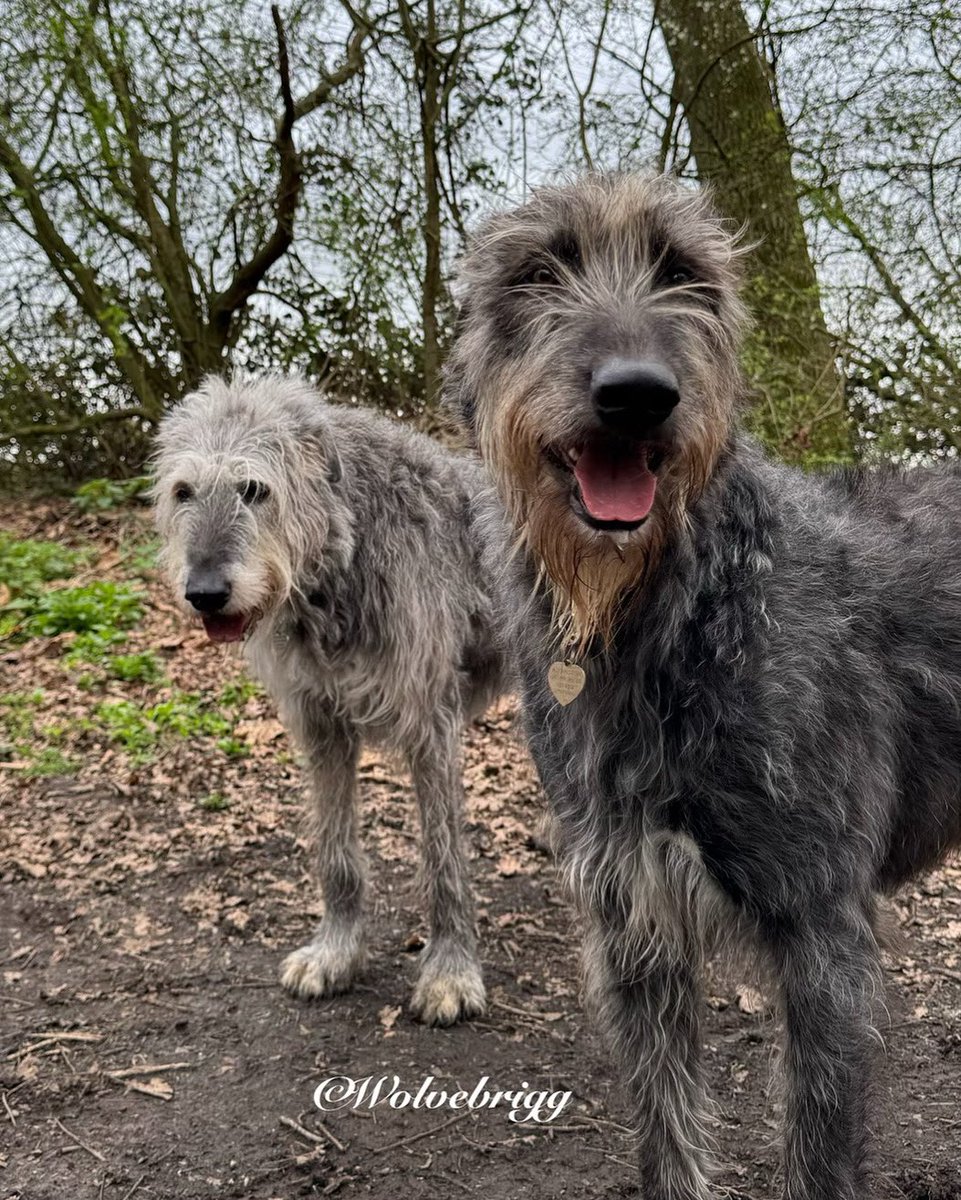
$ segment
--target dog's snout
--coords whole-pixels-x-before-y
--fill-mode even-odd
[[[185,598],[198,612],[208,614],[217,613],[225,607],[230,597],[231,584],[221,572],[207,569],[191,571],[187,581],[185,591]]]
[[[678,380],[668,368],[655,362],[614,359],[604,363],[593,372],[591,379],[591,397],[596,413],[605,426],[619,433],[640,436],[660,425],[673,411],[680,399]]]

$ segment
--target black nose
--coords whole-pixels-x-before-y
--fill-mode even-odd
[[[591,380],[591,396],[597,415],[605,426],[617,432],[640,437],[652,431],[666,419],[677,405],[680,398],[677,380],[669,368],[654,362],[614,359],[603,364],[593,372]]]
[[[188,575],[185,591],[185,598],[198,612],[210,614],[220,611],[227,603],[230,596],[231,586],[228,580],[219,572],[211,570],[194,570]]]

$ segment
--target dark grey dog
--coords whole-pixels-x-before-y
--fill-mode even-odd
[[[325,996],[348,988],[364,962],[363,863],[357,835],[355,775],[361,743],[376,743],[404,757],[412,772],[422,825],[423,869],[431,936],[411,1005],[423,1021],[442,1025],[483,1011],[485,995],[475,944],[473,905],[461,833],[463,799],[459,746],[463,725],[502,689],[503,664],[493,647],[491,592],[480,576],[469,514],[483,475],[476,463],[368,412],[325,404],[303,381],[264,377],[244,384],[210,379],[163,420],[158,437],[155,498],[167,577],[184,610],[201,617],[211,640],[244,642],[248,662],[278,703],[282,718],[305,755],[315,814],[319,873],[326,913],[312,941],[286,958],[281,979],[286,988],[300,996]]]
[[[588,922],[586,974],[625,1070],[639,1131],[642,1187],[647,1200],[689,1200],[709,1196],[709,1135],[699,1067],[699,967],[716,932],[754,945],[774,971],[786,1035],[785,1194],[792,1200],[850,1200],[864,1195],[865,1117],[880,980],[874,897],[932,865],[961,840],[961,480],[956,469],[854,471],[812,477],[766,460],[736,425],[745,390],[737,365],[743,313],[737,297],[737,251],[707,198],[667,179],[589,177],[573,186],[546,190],[482,228],[465,260],[462,326],[449,369],[448,391],[487,459],[523,550],[508,570],[531,745],[559,827],[561,858]]]

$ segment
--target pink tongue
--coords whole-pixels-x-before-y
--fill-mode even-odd
[[[648,467],[647,450],[640,448],[633,454],[614,454],[609,446],[598,442],[588,442],[574,466],[574,472],[585,508],[591,517],[599,521],[638,522],[648,515],[653,505],[657,480]]]
[[[242,640],[246,625],[246,618],[242,613],[228,616],[224,615],[211,614],[203,617],[203,624],[208,637],[213,642],[232,642]]]

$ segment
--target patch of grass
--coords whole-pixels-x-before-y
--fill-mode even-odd
[[[68,578],[74,574],[88,557],[84,552],[73,550],[51,541],[17,540],[0,531],[0,639],[16,633],[37,607],[44,585],[54,580]]]
[[[0,697],[0,731],[10,742],[25,742],[32,738],[34,731],[34,711],[44,703],[46,695],[41,688],[29,692],[11,693]]]
[[[55,775],[68,775],[76,773],[81,765],[79,761],[66,755],[57,747],[49,746],[41,749],[32,755],[29,763],[22,773],[24,777],[35,777]]]
[[[100,664],[106,660],[111,649],[127,642],[127,634],[121,630],[111,629],[100,631],[90,631],[78,634],[63,657],[64,664],[72,667],[81,664]]]
[[[229,707],[243,707],[251,699],[264,694],[263,690],[257,682],[248,678],[244,678],[227,684],[222,688],[218,698],[220,704]]]
[[[162,671],[154,653],[149,651],[123,655],[114,655],[109,658],[107,666],[108,673],[114,678],[122,681],[147,683],[158,682],[162,677]]]
[[[143,576],[155,570],[157,565],[157,558],[161,545],[160,538],[152,536],[135,540],[125,545],[121,545],[120,551],[122,560],[132,573],[138,576]]]
[[[137,500],[147,501],[151,481],[149,477],[143,476],[129,479],[115,480],[104,478],[93,479],[80,486],[75,492],[74,503],[82,512],[93,512],[106,511]]]
[[[247,757],[250,753],[250,746],[242,739],[230,736],[219,739],[216,746],[229,758],[242,758]]]
[[[161,702],[147,710],[148,717],[162,730],[171,732],[183,737],[205,736],[222,736],[231,732],[231,723],[217,713],[206,708],[203,697],[195,693],[179,693],[169,700]]]
[[[79,769],[80,763],[63,752],[55,743],[61,741],[70,727],[63,724],[40,725],[36,720],[36,711],[45,703],[46,695],[42,689],[29,692],[13,693],[0,697],[0,760],[21,760],[26,763],[20,777],[73,774]]]
[[[202,798],[199,802],[200,807],[211,812],[218,812],[226,810],[230,807],[230,801],[223,793],[217,792],[213,792]]]
[[[195,693],[176,693],[171,698],[145,708],[128,701],[103,701],[94,707],[87,728],[101,728],[112,741],[121,746],[130,756],[134,762],[143,763],[150,761],[156,748],[165,736],[188,738],[207,737],[224,738],[231,733],[232,725],[226,719],[208,708],[203,697]]]
[[[95,729],[99,727],[106,733],[110,740],[120,745],[130,756],[134,762],[142,763],[150,760],[157,741],[157,731],[141,708],[129,701],[103,701],[93,708],[89,726]]]
[[[83,552],[70,549],[52,541],[16,540],[0,530],[0,579],[14,596],[35,593],[45,583],[55,580],[68,578],[74,574],[87,557]]]
[[[50,636],[69,631],[105,633],[131,626],[142,617],[140,595],[127,584],[104,581],[97,581],[81,587],[61,589],[43,594],[37,601],[34,610],[25,623],[25,632],[30,636]]]

